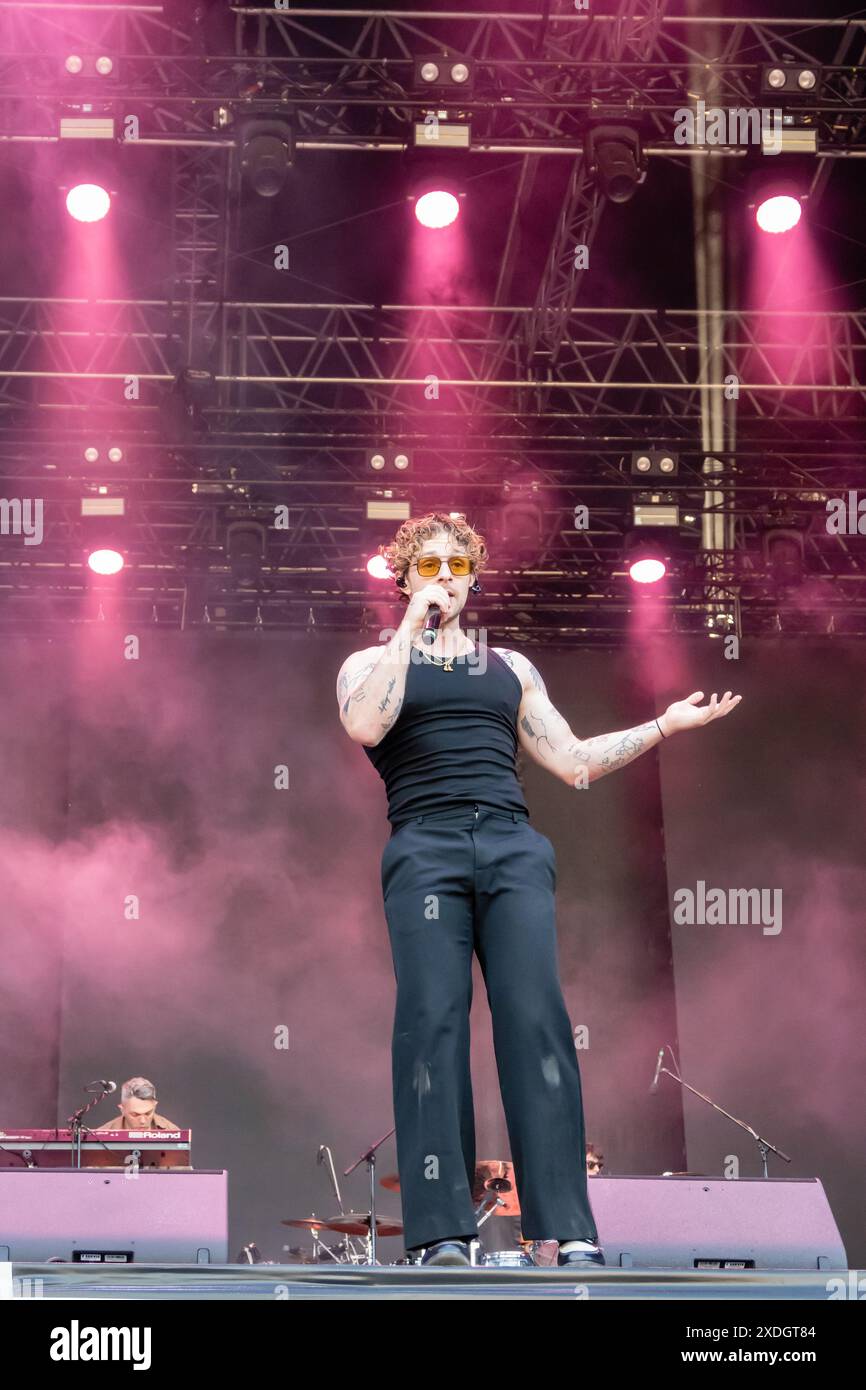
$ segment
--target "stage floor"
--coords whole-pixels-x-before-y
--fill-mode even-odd
[[[392,1299],[507,1299],[736,1300],[828,1301],[830,1280],[838,1289],[849,1285],[847,1270],[783,1271],[693,1271],[604,1269],[582,1272],[554,1269],[421,1268],[416,1266],[230,1265],[137,1265],[105,1267],[12,1263],[12,1298],[170,1300]]]

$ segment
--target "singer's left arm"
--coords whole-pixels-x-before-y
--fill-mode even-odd
[[[583,786],[623,767],[674,733],[701,726],[730,712],[742,698],[727,691],[720,701],[714,693],[708,705],[699,707],[704,692],[695,692],[685,700],[675,702],[659,717],[633,728],[582,739],[575,735],[565,719],[551,702],[540,674],[528,658],[509,649],[494,649],[512,668],[524,687],[517,718],[519,742],[533,760],[570,786]]]

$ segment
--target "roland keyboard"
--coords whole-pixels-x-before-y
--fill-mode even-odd
[[[97,1131],[83,1129],[81,1136],[81,1166],[92,1167],[112,1166],[129,1167],[127,1159],[134,1154],[140,1167],[191,1167],[191,1130],[109,1130]],[[71,1129],[0,1128],[0,1167],[75,1167],[73,1135]]]

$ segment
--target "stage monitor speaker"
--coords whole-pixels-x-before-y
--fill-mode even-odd
[[[96,1169],[0,1169],[0,1261],[43,1262],[55,1259],[85,1263],[226,1263],[228,1258],[227,1177],[226,1171],[139,1170],[135,1176]]]
[[[709,1269],[802,1270],[847,1269],[846,1251],[819,1179],[793,1179],[665,1177],[597,1176],[588,1180],[588,1192],[607,1266],[640,1269]]]

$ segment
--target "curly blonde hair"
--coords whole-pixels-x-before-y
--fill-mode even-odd
[[[434,512],[417,519],[409,519],[400,526],[393,542],[379,546],[379,552],[383,557],[390,572],[398,582],[405,579],[409,568],[418,555],[425,541],[432,538],[442,530],[469,555],[476,578],[481,573],[490,555],[483,536],[470,525],[463,514],[452,515],[438,512]],[[408,600],[408,590],[401,587],[400,596]]]

